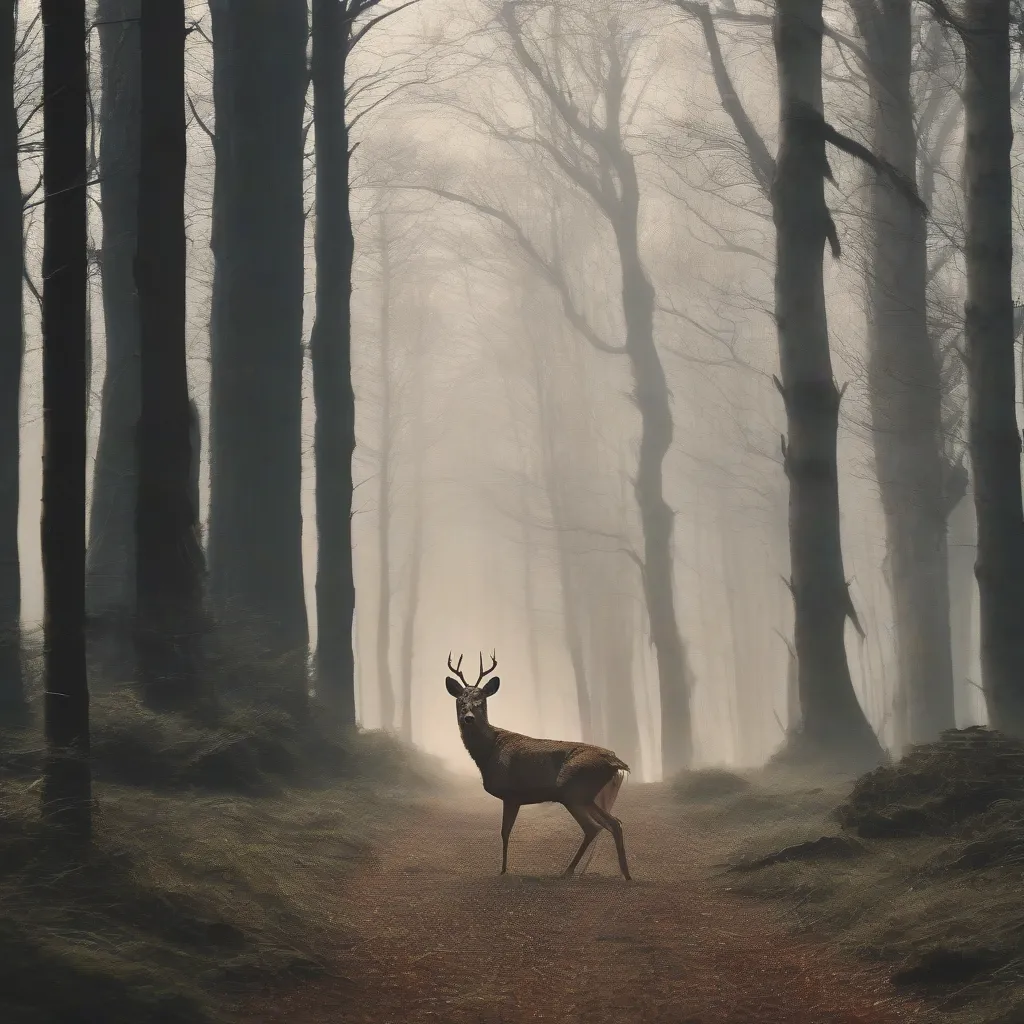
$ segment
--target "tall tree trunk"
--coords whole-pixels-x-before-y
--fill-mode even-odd
[[[529,504],[526,498],[525,488],[520,488],[521,535],[523,548],[523,594],[526,622],[526,639],[529,669],[531,674],[535,716],[538,730],[542,730],[544,722],[543,693],[539,645],[539,636],[535,592],[535,560],[534,529],[529,519],[530,513]]]
[[[316,313],[310,342],[315,410],[316,507],[318,536],[316,591],[318,631],[317,658],[317,693],[343,726],[355,726],[355,672],[353,646],[355,602],[352,549],[352,458],[355,447],[355,408],[351,374],[351,301],[354,240],[349,203],[350,144],[346,115],[346,66],[350,24],[343,4],[335,0],[312,0],[312,62],[316,163]]]
[[[413,471],[412,528],[405,608],[403,617],[400,656],[401,716],[401,737],[407,743],[413,743],[413,708],[412,685],[417,616],[419,609],[424,551],[425,511],[423,469],[425,446],[422,439],[425,427],[424,406],[427,383],[424,377],[425,369],[424,335],[422,331],[415,341],[413,365],[411,424]]]
[[[218,611],[244,617],[255,625],[270,654],[285,661],[285,702],[299,710],[305,706],[308,632],[302,571],[301,464],[302,335],[304,271],[303,147],[308,29],[306,4],[281,4],[268,0],[212,0],[217,124],[213,238],[214,270],[211,330],[211,490],[209,528],[209,593]]]
[[[982,680],[992,727],[1024,737],[1024,530],[1021,490],[1021,441],[1015,414],[1015,386],[1012,272],[1012,185],[1010,155],[1013,135],[1010,100],[1010,21],[1008,0],[967,0],[964,11],[966,64],[964,84],[967,296],[965,306],[965,354],[969,392],[969,446],[973,470],[978,540],[976,572],[980,594]]]
[[[824,200],[825,143],[822,108],[821,67],[823,21],[821,0],[778,0],[773,32],[781,96],[779,146],[772,192],[776,240],[775,310],[779,339],[782,392],[787,413],[788,441],[783,457],[790,484],[791,585],[795,608],[795,639],[802,713],[801,741],[813,755],[860,764],[878,760],[882,751],[854,691],[845,646],[845,622],[852,609],[843,569],[838,492],[837,440],[840,394],[833,380],[823,282],[823,250],[831,221]]]
[[[616,227],[622,274],[622,299],[626,325],[626,347],[633,375],[635,400],[641,416],[639,459],[634,488],[644,536],[643,579],[652,640],[656,651],[660,691],[663,776],[668,777],[689,766],[693,757],[691,695],[694,680],[676,618],[674,590],[673,512],[663,495],[663,464],[673,440],[673,422],[664,370],[654,340],[655,292],[639,257],[638,240],[639,193],[631,158],[630,171],[623,182],[623,219]]]
[[[552,395],[552,383],[539,347],[540,341],[535,336],[531,348],[533,379],[538,411],[543,479],[554,529],[564,636],[573,672],[581,737],[586,743],[594,740],[594,724],[590,685],[588,680],[580,615],[577,608],[572,561],[574,553],[569,544],[570,523],[563,507],[563,489],[565,485],[565,463],[558,459],[558,435],[561,429],[552,414],[556,407]]]
[[[409,572],[401,641],[400,660],[401,702],[401,737],[407,743],[413,743],[413,710],[412,687],[416,626],[419,607],[424,549],[424,509],[421,458],[417,458],[413,486],[414,492],[412,516],[412,534],[409,557]]]
[[[25,715],[26,701],[21,656],[21,580],[18,537],[20,437],[20,393],[24,344],[23,331],[23,211],[19,172],[18,121],[15,99],[15,58],[17,26],[11,8],[0,22],[0,94],[3,106],[0,112],[0,318],[0,460],[0,722],[18,721]]]
[[[395,697],[390,662],[390,641],[391,573],[390,550],[391,500],[391,471],[393,436],[391,382],[391,306],[392,278],[390,260],[390,240],[385,212],[378,213],[378,238],[381,262],[380,325],[379,347],[380,423],[378,477],[378,606],[376,648],[382,729],[393,730],[395,723]]]
[[[952,511],[949,520],[949,555],[950,611],[954,688],[958,724],[974,724],[974,715],[972,709],[974,705],[973,688],[970,678],[970,669],[975,642],[974,629],[974,615],[977,587],[974,571],[977,554],[977,536],[973,493],[969,493]]]
[[[102,287],[106,364],[102,391],[99,439],[94,470],[87,555],[87,603],[96,658],[103,676],[126,678],[132,664],[131,621],[135,608],[135,557],[136,433],[140,408],[140,331],[138,301],[133,269],[137,230],[141,84],[139,28],[140,0],[97,0],[101,69],[99,183],[102,220]]]
[[[192,415],[188,390],[186,350],[186,245],[184,201],[187,152],[183,95],[185,70],[185,0],[163,0],[145,5],[141,17],[142,110],[137,251],[135,267],[141,326],[141,412],[138,431],[138,492],[136,516],[137,610],[136,639],[137,677],[146,703],[158,709],[194,710],[200,698],[199,656],[203,562],[193,490]]]
[[[927,230],[924,211],[873,171],[870,192],[874,222],[867,255],[868,295],[869,387],[876,469],[887,528],[899,678],[906,705],[908,743],[928,742],[955,724],[950,628],[946,506],[942,444],[942,385],[939,355],[929,333],[927,321]],[[916,179],[918,158],[914,106],[911,90],[912,52],[911,5],[883,0],[875,11],[860,18],[872,70],[870,81],[873,113],[873,149],[912,181]]]
[[[44,30],[43,95],[44,99],[43,384],[44,424],[41,541],[44,592],[45,694],[44,711],[47,751],[41,797],[43,815],[81,841],[91,836],[91,777],[89,763],[89,699],[85,652],[85,542],[87,390],[86,294],[87,288],[86,176],[87,172],[87,81],[85,0],[43,0],[41,11]]]

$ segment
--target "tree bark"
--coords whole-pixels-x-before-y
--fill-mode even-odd
[[[102,674],[122,679],[132,670],[131,619],[135,610],[135,547],[136,435],[140,406],[140,331],[138,301],[133,270],[137,232],[141,85],[139,21],[140,0],[98,0],[96,14],[101,66],[99,182],[102,222],[102,291],[106,364],[101,400],[100,430],[94,470],[87,555],[87,604],[95,653]]]
[[[655,291],[640,256],[639,231],[640,193],[634,158],[625,146],[622,109],[627,73],[619,47],[623,36],[614,17],[607,24],[608,33],[602,56],[602,86],[606,123],[600,127],[578,110],[572,97],[528,51],[515,16],[514,5],[506,3],[501,12],[519,61],[551,100],[551,115],[560,119],[573,143],[587,154],[568,157],[558,163],[572,181],[593,199],[614,231],[620,264],[622,306],[626,329],[625,346],[596,345],[603,350],[627,355],[634,384],[633,397],[641,418],[641,436],[634,488],[644,537],[643,581],[652,641],[656,650],[660,691],[663,774],[669,776],[688,766],[694,756],[690,705],[693,677],[679,629],[675,610],[673,540],[674,513],[665,500],[663,490],[663,463],[673,441],[673,422],[665,374],[654,338]],[[568,288],[564,279],[558,287],[574,327],[588,326],[584,317],[572,306]],[[594,344],[594,331],[586,330],[585,334]]]
[[[666,778],[689,766],[693,757],[691,697],[694,678],[680,634],[675,610],[673,541],[674,513],[663,496],[663,463],[673,441],[673,422],[664,370],[654,340],[655,292],[640,259],[638,245],[639,191],[631,158],[622,184],[624,217],[615,225],[622,271],[622,299],[626,325],[626,347],[633,375],[635,400],[641,416],[641,434],[638,465],[634,488],[644,536],[643,580],[652,640],[656,649],[661,703],[662,768]]]
[[[286,662],[283,700],[298,711],[305,707],[308,632],[302,569],[301,461],[302,332],[304,276],[303,152],[308,27],[306,4],[281,4],[268,0],[212,0],[216,123],[213,235],[214,272],[211,329],[211,487],[208,548],[210,597],[218,613],[241,617],[258,629],[268,654]]]
[[[85,652],[85,548],[87,377],[86,299],[87,289],[86,179],[87,171],[87,79],[85,0],[43,0],[41,10],[44,32],[43,95],[44,99],[43,386],[44,423],[41,540],[44,598],[45,684],[44,719],[47,748],[41,796],[43,816],[79,841],[91,838],[92,803],[89,758],[89,699]]]
[[[346,114],[346,73],[350,24],[339,0],[312,0],[312,67],[316,160],[316,314],[310,343],[316,416],[315,443],[318,544],[316,591],[318,627],[317,664],[317,692],[342,725],[355,726],[355,691],[353,641],[355,605],[351,527],[353,486],[351,462],[355,446],[355,409],[351,375],[351,301],[354,240],[349,203],[350,142]]]
[[[417,458],[413,487],[412,534],[409,558],[409,572],[400,651],[401,707],[401,737],[407,743],[413,743],[413,700],[412,696],[413,660],[415,647],[416,625],[419,607],[424,549],[424,509],[422,472],[419,458]]]
[[[822,0],[778,0],[773,31],[780,89],[780,135],[772,194],[776,241],[775,309],[779,340],[782,392],[787,413],[788,439],[783,456],[790,485],[789,522],[797,657],[802,718],[800,742],[811,756],[862,764],[878,761],[882,751],[854,691],[845,646],[845,620],[852,610],[843,568],[838,491],[837,441],[840,395],[833,380],[823,282],[823,248],[832,223],[824,201],[825,145],[822,108]]]
[[[413,665],[416,635],[416,624],[419,610],[424,552],[425,513],[423,467],[425,448],[423,440],[425,395],[427,384],[425,377],[425,339],[422,331],[415,341],[413,364],[411,426],[413,470],[412,489],[412,532],[409,555],[409,566],[400,651],[401,719],[401,737],[407,743],[413,743]]]
[[[982,679],[991,727],[1024,737],[1024,529],[1021,489],[1021,439],[1016,422],[1012,275],[1012,215],[1010,67],[1010,16],[1008,0],[967,0],[964,11],[966,64],[964,84],[967,296],[965,306],[965,354],[969,393],[969,447],[973,471],[978,540],[976,571],[980,598]]]
[[[381,260],[379,345],[380,423],[378,477],[378,604],[376,648],[382,728],[391,732],[395,725],[395,697],[390,662],[391,563],[390,559],[391,491],[391,469],[393,441],[391,359],[391,308],[392,278],[390,258],[390,240],[386,215],[382,210],[378,215],[378,240]]]
[[[11,9],[0,22],[0,61],[2,65],[0,125],[0,493],[0,724],[22,721],[27,710],[21,654],[21,579],[18,536],[20,440],[20,393],[24,347],[23,326],[23,205],[19,174],[18,125],[15,90],[15,59],[17,27]]]
[[[974,724],[972,684],[970,680],[970,667],[976,639],[974,635],[974,615],[977,587],[974,571],[977,555],[977,536],[973,493],[969,493],[953,510],[949,518],[949,546],[950,615],[954,689],[958,725]]]
[[[145,4],[141,16],[141,92],[142,118],[138,196],[138,245],[135,267],[141,326],[141,412],[138,429],[138,492],[136,514],[137,615],[136,630],[137,680],[146,703],[157,709],[196,710],[201,694],[199,667],[203,563],[193,491],[192,412],[189,398],[186,351],[186,245],[184,201],[187,154],[183,93],[185,77],[185,0]]]
[[[912,744],[928,742],[955,724],[950,626],[945,471],[942,447],[942,382],[939,355],[929,333],[927,319],[927,230],[924,211],[870,170],[873,223],[867,256],[868,296],[869,389],[876,471],[887,528],[899,678],[906,714],[906,740]],[[910,5],[881,0],[869,14],[865,3],[857,7],[871,65],[869,80],[873,113],[873,150],[902,172],[908,181],[916,180],[918,159],[914,104],[911,91],[912,49]]]

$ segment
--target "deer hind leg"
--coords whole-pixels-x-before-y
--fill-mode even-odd
[[[503,804],[503,815],[501,832],[502,842],[502,861],[501,874],[505,874],[507,870],[507,859],[509,839],[520,809],[520,805],[513,801],[505,800]]]
[[[617,774],[602,788],[594,799],[594,803],[603,811],[610,814],[622,786],[624,777],[622,773]],[[584,874],[592,860],[598,844],[595,842],[590,848],[579,869],[580,875]]]
[[[624,877],[627,881],[631,880],[626,857],[623,834],[620,821],[593,802],[587,809],[593,818],[612,834],[615,843],[620,869]]]
[[[578,850],[570,863],[563,873],[563,877],[571,877],[580,861],[603,827],[592,815],[589,808],[584,805],[566,805],[569,811],[584,831],[584,838]]]

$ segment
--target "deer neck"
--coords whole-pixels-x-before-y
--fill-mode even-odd
[[[460,732],[464,745],[471,757],[482,773],[493,748],[497,735],[497,730],[487,722],[478,721],[471,723],[460,723]]]

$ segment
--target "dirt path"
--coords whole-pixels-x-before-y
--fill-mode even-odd
[[[526,1021],[565,1024],[882,1024],[924,1019],[924,1011],[896,996],[882,974],[850,961],[822,944],[789,937],[772,912],[721,891],[711,879],[713,852],[658,788],[631,784],[615,807],[623,822],[634,882],[618,877],[611,837],[603,835],[585,876],[568,882],[557,877],[579,842],[579,829],[561,807],[524,808],[511,841],[509,875],[500,876],[500,804],[475,790],[426,805],[381,859],[336,897],[353,903],[355,944],[341,953],[336,976],[310,981],[288,992],[269,992],[243,1015],[254,1024],[419,1024],[518,1024]]]

